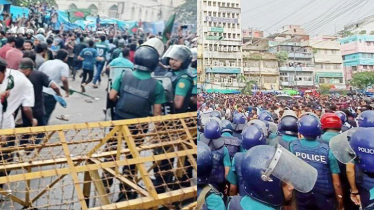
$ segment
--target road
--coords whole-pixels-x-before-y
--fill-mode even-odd
[[[57,105],[55,110],[52,115],[49,124],[50,125],[81,123],[90,122],[105,121],[105,116],[103,110],[106,104],[106,90],[108,82],[108,77],[105,76],[101,84],[97,89],[93,88],[93,84],[91,83],[86,86],[86,94],[87,94],[99,99],[100,100],[95,100],[76,93],[72,95],[65,99],[67,103],[67,108],[64,108],[58,104]],[[80,85],[82,80],[77,76],[76,80],[69,79],[69,87],[74,90],[81,91]],[[55,118],[62,115],[64,115],[70,121],[63,121]],[[62,95],[66,95],[62,89]]]

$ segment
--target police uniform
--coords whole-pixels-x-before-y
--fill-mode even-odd
[[[197,69],[195,68],[191,68],[189,72],[193,79],[193,85],[191,93],[192,96],[197,96]],[[190,111],[196,111],[197,109],[197,104],[192,104],[191,102],[190,107]]]
[[[325,143],[314,140],[308,140],[303,139],[294,141],[290,145],[290,150],[298,157],[305,161],[312,166],[317,169],[318,173],[318,178],[316,183],[312,191],[308,193],[297,193],[296,195],[298,202],[299,208],[297,208],[301,210],[318,209],[325,209],[332,210],[336,209],[336,201],[332,178],[332,174],[339,174],[340,170],[336,159],[333,155],[329,148],[329,146]]]
[[[241,151],[241,142],[238,138],[233,136],[228,132],[224,132],[223,131],[222,136],[225,140],[225,145],[228,150],[230,157],[231,161],[232,160],[234,156],[237,152]]]
[[[334,132],[328,131],[329,132],[325,132],[321,137],[321,141],[322,140],[326,142],[327,142],[328,144],[331,139],[332,138],[338,135],[339,134],[338,132]]]
[[[275,145],[279,143],[282,146],[288,150],[290,149],[290,145],[293,141],[298,140],[298,138],[297,136],[293,136],[285,134],[281,134],[283,135],[279,135],[275,138],[270,141],[269,145]]]
[[[225,210],[226,208],[222,198],[222,194],[212,187],[210,188],[212,188],[205,196],[205,202],[202,207],[202,210]],[[197,197],[199,198],[200,195],[205,186],[202,185],[198,185],[197,188]]]
[[[260,202],[248,196],[242,196],[244,197],[239,196],[236,196],[232,197],[229,204],[228,205],[228,210],[276,210],[281,208],[279,207],[273,207]]]

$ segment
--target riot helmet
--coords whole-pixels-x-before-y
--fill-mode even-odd
[[[164,48],[162,41],[157,38],[152,38],[146,42],[140,47],[139,47],[135,53],[134,58],[134,68],[138,70],[152,72],[156,69],[159,63],[160,54],[163,52],[163,48]],[[162,49],[161,51],[161,47],[162,45]]]
[[[189,66],[191,62],[192,58],[191,50],[187,47],[183,45],[173,45],[169,47],[169,48],[165,53],[163,57],[164,58],[166,58],[166,61],[167,65],[170,65],[170,59],[173,59],[178,61],[182,63],[180,69],[172,69],[175,70],[180,70],[187,69]]]
[[[342,111],[336,111],[335,114],[341,119],[342,123],[343,124],[347,122],[347,115]]]
[[[258,116],[258,119],[264,121],[270,122],[274,122],[274,120],[270,113],[266,111],[261,112]]]
[[[284,198],[282,188],[282,181],[287,184],[291,185],[300,192],[306,193],[312,190],[316,182],[318,173],[316,169],[294,155],[280,145],[272,146],[264,145],[260,145],[251,148],[246,152],[241,164],[241,170],[243,175],[244,173],[243,180],[244,190],[247,195],[268,205],[273,206],[282,206]]]
[[[278,128],[279,133],[286,135],[295,136],[297,136],[298,130],[298,121],[297,117],[296,117],[292,115],[283,115],[279,123]]]
[[[217,121],[213,120],[211,120],[205,125],[204,130],[204,136],[208,139],[217,139],[221,137],[221,130],[220,125]]]
[[[243,130],[245,130],[248,126],[253,125],[258,125],[262,132],[264,133],[265,137],[268,137],[269,135],[269,128],[268,130],[269,124],[266,125],[265,121],[260,121],[262,120],[254,119],[256,120],[252,120],[247,123]]]
[[[234,129],[233,126],[229,120],[223,120],[221,124],[221,131],[222,133],[225,132],[233,133]]]
[[[197,177],[197,184],[208,184],[209,182],[210,175],[213,167],[213,156],[211,150],[208,145],[202,142],[197,142],[197,172],[198,170]]]
[[[362,112],[358,117],[358,126],[361,127],[366,127],[366,128],[370,127],[374,127],[374,110],[369,110]]]
[[[326,113],[321,116],[321,122],[322,130],[331,129],[340,130],[342,126],[342,122],[340,117],[334,113]]]
[[[233,122],[234,130],[237,131],[242,131],[245,126],[247,122],[247,120],[243,113],[238,113],[236,114],[235,114],[233,118]]]
[[[264,134],[259,126],[255,124],[254,124],[245,128],[242,133],[242,146],[245,150],[249,150],[251,148],[258,145],[266,145],[266,139],[264,135]]]
[[[307,138],[316,138],[321,135],[322,131],[321,128],[321,124],[318,118],[315,114],[311,113],[306,113],[299,119],[298,124],[298,132]]]
[[[355,160],[358,165],[364,172],[369,173],[374,173],[374,160],[373,156],[374,152],[374,141],[372,140],[374,132],[374,128],[370,127],[372,128],[359,129],[361,130],[355,132],[352,136],[350,142],[349,142],[351,147],[356,154],[357,158]]]

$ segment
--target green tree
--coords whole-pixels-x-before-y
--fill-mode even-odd
[[[371,30],[370,35],[374,35],[374,31],[372,31]]]
[[[281,51],[277,53],[276,56],[277,57],[279,66],[283,66],[281,65],[284,64],[288,59],[288,53],[284,51]]]
[[[362,35],[366,34],[366,30],[363,30],[358,33]]]
[[[49,3],[47,4],[52,5],[56,6],[57,5],[55,0],[11,0],[12,5],[26,7],[30,6],[31,4],[40,3]]]
[[[353,35],[353,33],[349,31],[344,30],[339,33],[342,37],[347,37]]]
[[[196,26],[197,20],[197,0],[186,0],[182,5],[177,8],[176,9],[177,15],[176,22],[184,24],[195,24]]]
[[[322,95],[323,94],[328,94],[330,89],[331,89],[332,85],[330,84],[321,84],[319,85],[319,89]]]
[[[361,72],[354,74],[351,81],[350,82],[351,85],[358,88],[362,90],[368,88],[366,87],[374,85],[374,72]]]
[[[244,85],[241,89],[241,93],[244,94],[252,94],[252,88],[253,84],[256,84],[257,82],[252,80],[248,80],[244,75],[240,75],[238,76],[238,80],[240,83],[244,83]]]

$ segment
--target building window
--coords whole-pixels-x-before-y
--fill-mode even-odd
[[[208,1],[208,6],[211,6],[211,1]]]
[[[357,71],[357,66],[352,66],[352,70],[355,71]]]
[[[216,6],[216,2],[214,0],[213,4],[214,8]]]
[[[368,69],[368,66],[367,65],[363,65],[363,69],[366,70]]]

